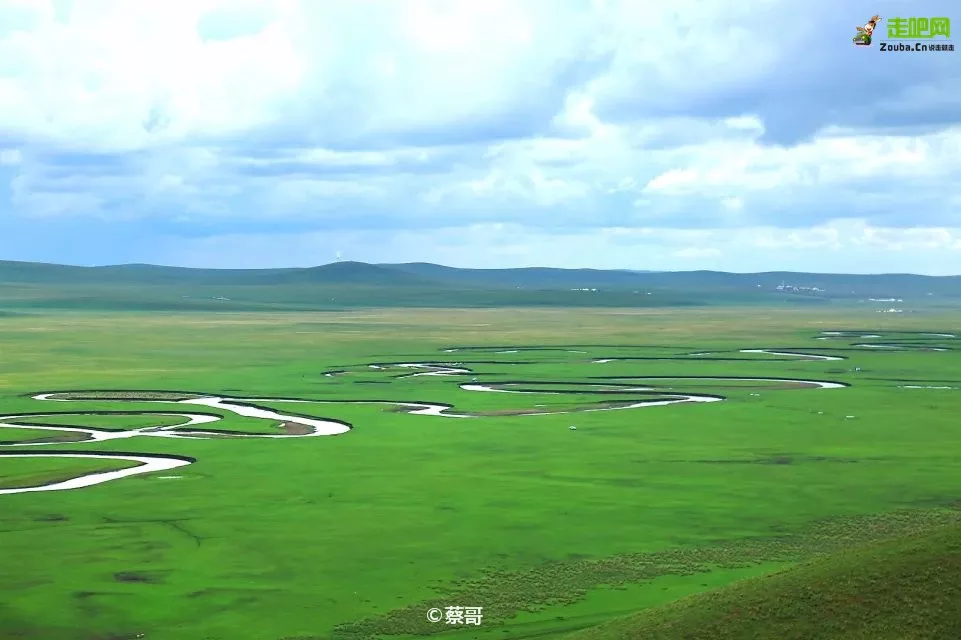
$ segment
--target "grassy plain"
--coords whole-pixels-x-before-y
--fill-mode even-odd
[[[893,334],[892,342],[945,347],[946,351],[860,349],[857,338],[818,340],[819,332],[846,329],[883,334],[898,331],[961,333],[961,316],[939,313],[893,316],[853,310],[717,309],[387,310],[324,313],[116,314],[70,313],[0,317],[0,415],[55,411],[184,411],[185,407],[226,416],[215,428],[258,432],[267,423],[207,407],[138,401],[40,402],[29,394],[74,390],[162,390],[247,398],[298,398],[322,402],[296,405],[262,402],[273,409],[345,420],[355,428],[342,436],[298,439],[181,440],[139,437],[123,440],[123,451],[192,456],[197,462],[177,470],[179,480],[140,475],[80,490],[1,496],[0,548],[20,561],[0,568],[0,636],[49,640],[146,637],[152,640],[357,638],[401,633],[508,639],[562,634],[641,608],[828,552],[957,520],[961,391],[907,387],[961,386],[961,357],[952,339]],[[447,403],[464,414],[564,408],[644,397],[644,393],[525,395],[459,390],[474,375],[484,384],[520,383],[569,392],[577,381],[659,387],[662,392],[718,393],[724,402],[541,416],[492,415],[471,419],[410,415],[387,405],[338,403],[347,400]],[[427,608],[440,605],[485,606],[483,625],[460,630],[426,622]],[[765,383],[684,380],[685,375],[845,381],[845,389],[793,389]],[[413,370],[368,365],[459,361],[474,372],[460,377],[408,376]],[[738,352],[751,347],[846,356],[844,361],[816,361]],[[74,450],[117,451],[113,442],[68,445]],[[504,347],[444,353],[443,349],[464,346]],[[493,353],[540,345],[562,349]]]

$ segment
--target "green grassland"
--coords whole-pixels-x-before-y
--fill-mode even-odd
[[[202,428],[271,433],[275,424],[177,400],[209,395],[250,400],[278,412],[346,420],[352,431],[335,437],[187,440],[138,436],[121,440],[123,451],[188,456],[197,460],[163,481],[150,473],[79,490],[0,496],[0,549],[21,561],[0,574],[0,636],[49,640],[96,638],[307,640],[427,635],[507,639],[558,636],[638,610],[826,554],[961,521],[958,497],[961,391],[908,387],[961,386],[961,342],[909,332],[961,333],[961,316],[937,312],[890,316],[860,310],[758,309],[392,309],[321,313],[120,314],[68,313],[0,317],[0,415],[89,411],[216,413],[224,419]],[[579,410],[682,393],[717,394],[727,400],[614,411]],[[464,629],[427,622],[429,607],[484,606],[483,625]],[[415,415],[379,402],[436,402],[476,418]],[[705,380],[710,376],[838,381],[847,389],[815,389],[762,381]],[[427,362],[472,369],[462,376],[411,376],[419,370],[386,365]],[[740,349],[786,350],[845,357],[838,362],[744,353]],[[33,393],[81,391],[98,399],[62,403],[33,400]],[[517,394],[462,390],[473,378],[490,387],[541,392]],[[884,335],[883,340],[843,336],[821,341],[821,332],[847,330]],[[117,441],[68,445],[73,450],[118,451]],[[908,345],[895,351],[854,346],[870,341]],[[520,410],[575,411],[556,415],[503,415]],[[291,405],[269,399],[315,400]]]
[[[70,458],[47,459],[37,458],[17,458],[0,456],[0,489],[8,489],[39,486],[59,482],[84,475],[138,466],[139,463],[120,460],[101,460]]]
[[[144,286],[140,285],[54,284],[0,285],[0,294],[13,309],[26,311],[69,310],[244,312],[343,310],[359,306],[418,307],[443,307],[450,305],[469,307],[532,306],[559,307],[588,305],[612,307],[633,306],[681,306],[738,302],[746,304],[770,303],[777,298],[770,293],[697,291],[689,292],[659,291],[651,296],[622,291],[609,291],[596,294],[551,290],[533,290],[469,289],[431,285],[397,287],[387,284],[345,286],[338,284],[303,285],[297,283],[280,285],[212,285],[196,284]]]

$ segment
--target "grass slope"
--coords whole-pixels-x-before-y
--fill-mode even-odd
[[[567,636],[564,640],[624,640],[640,638],[647,640],[737,640],[777,638],[784,640],[892,640],[961,638],[961,526],[955,525],[832,555],[770,575],[741,581],[714,591],[687,597],[677,602]]]

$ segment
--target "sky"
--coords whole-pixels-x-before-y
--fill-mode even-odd
[[[313,266],[341,259],[380,263],[425,261],[463,267],[555,266],[626,269],[961,274],[961,37],[955,52],[881,52],[888,17],[950,17],[961,30],[961,10],[952,1],[875,1],[583,0],[0,0],[0,259],[88,265],[143,263],[228,268]],[[877,13],[882,18],[871,47],[853,46],[855,30]]]

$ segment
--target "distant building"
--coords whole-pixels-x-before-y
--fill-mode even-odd
[[[775,287],[776,291],[797,293],[804,292],[808,292],[819,293],[825,291],[817,287],[792,285],[783,283]]]

